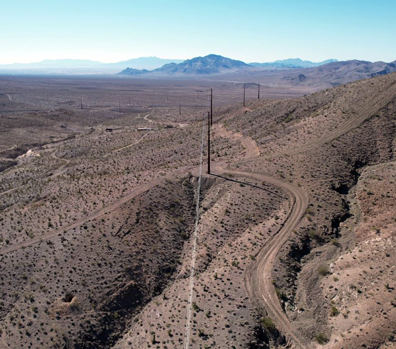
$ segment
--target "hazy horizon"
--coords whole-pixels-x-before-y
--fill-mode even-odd
[[[153,56],[148,56],[132,57],[132,58],[120,61],[105,62],[96,60],[88,59],[74,58],[70,58],[64,57],[52,59],[45,59],[38,61],[25,62],[1,63],[0,65],[11,65],[22,64],[20,65],[35,64],[44,62],[69,61],[88,61],[93,63],[108,64],[112,64],[119,63],[125,61],[135,60],[142,59],[150,59],[155,58],[153,59],[167,60],[182,61],[187,60],[198,57],[203,57],[203,55],[198,56],[186,58],[172,58]],[[321,63],[319,62],[315,62],[309,59],[303,59],[299,57],[289,57],[275,60],[270,62],[262,62],[257,60],[246,62],[247,64],[252,63],[273,63],[279,61],[299,59],[303,61],[307,61],[315,63]],[[333,57],[323,60],[324,61],[335,59],[337,59]],[[228,58],[235,59],[232,57],[226,57]],[[211,53],[216,55],[216,53]]]
[[[165,3],[159,0],[144,2],[120,0],[111,3],[103,0],[82,2],[73,0],[67,2],[39,0],[35,2],[23,0],[2,4],[2,18],[0,29],[4,34],[0,39],[2,50],[0,64],[27,63],[58,59],[83,59],[111,63],[142,57],[169,57],[182,60],[213,53],[247,62],[269,62],[296,57],[317,63],[332,58],[343,60],[355,59],[390,62],[396,60],[396,48],[392,45],[396,24],[393,17],[394,2],[387,0],[376,3],[361,0],[357,6],[354,2],[337,0],[330,3],[318,3],[314,1],[286,1],[276,3],[265,1],[250,1],[244,2],[220,0],[215,3],[205,0],[195,3],[173,1]]]

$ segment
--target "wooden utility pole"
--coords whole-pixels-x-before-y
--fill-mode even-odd
[[[258,83],[258,99],[260,99],[260,83]]]
[[[208,168],[207,173],[210,174],[210,126],[211,128],[210,119],[210,114],[208,111],[208,138],[207,136],[208,140]]]
[[[243,99],[243,105],[245,108],[245,96],[246,84],[244,84]]]
[[[181,113],[181,105],[179,105],[179,116],[183,115]]]
[[[83,109],[83,99],[81,97],[81,109]]]
[[[210,111],[210,123],[212,126],[213,122],[213,92],[211,88],[211,96]]]

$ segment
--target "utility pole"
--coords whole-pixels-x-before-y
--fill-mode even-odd
[[[169,102],[169,94],[167,92],[167,102]]]
[[[260,83],[258,83],[258,99],[260,99]]]
[[[243,99],[243,105],[245,108],[245,96],[246,84],[244,84]]]
[[[121,102],[119,100],[119,113],[121,113]]]
[[[211,96],[210,111],[210,123],[212,126],[213,122],[213,91],[211,87]]]
[[[179,105],[179,116],[183,115],[181,113],[181,105]]]
[[[83,109],[83,99],[81,97],[81,109]]]
[[[208,140],[208,168],[207,173],[210,174],[210,126],[211,128],[210,121],[210,114],[208,111],[208,138],[207,136]]]

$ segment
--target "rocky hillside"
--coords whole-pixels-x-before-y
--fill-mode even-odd
[[[394,328],[388,324],[396,322],[394,291],[396,280],[393,270],[389,270],[394,263],[394,248],[396,240],[396,232],[394,208],[396,201],[393,190],[396,143],[396,73],[348,84],[297,99],[251,103],[241,119],[241,111],[232,111],[229,115],[235,115],[225,122],[229,129],[253,138],[260,147],[261,159],[245,164],[244,168],[254,172],[270,174],[303,189],[309,196],[309,205],[293,235],[280,251],[272,276],[282,306],[292,325],[301,336],[301,342],[329,343],[329,348],[355,348],[360,346],[378,348],[382,345],[389,345],[395,338]]]

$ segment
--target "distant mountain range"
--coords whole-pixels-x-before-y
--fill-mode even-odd
[[[247,64],[243,62],[227,58],[217,55],[212,54],[205,57],[198,57],[184,61],[177,59],[164,59],[156,57],[143,57],[112,63],[103,63],[98,61],[77,59],[67,59],[45,60],[38,62],[28,63],[0,64],[0,74],[89,74],[116,74],[123,70],[122,75],[140,75],[155,71],[158,73],[175,75],[184,74],[206,75],[241,69],[249,69],[253,67],[265,69],[288,69],[304,67],[314,67],[337,60],[329,60],[319,63],[315,63],[308,61],[304,61],[298,58],[294,59],[280,60],[270,63],[253,63]]]
[[[387,74],[396,71],[396,62],[387,63],[381,62],[371,62],[355,60],[347,61],[339,61],[332,59],[317,63],[309,61],[305,61],[298,58],[282,60],[268,63],[247,63],[217,55],[211,54],[203,57],[197,57],[183,61],[181,60],[163,59],[155,57],[142,57],[115,63],[102,63],[97,61],[64,59],[60,60],[47,60],[35,63],[0,65],[0,74],[118,74],[122,76],[149,77],[159,77],[163,78],[170,77],[218,76],[218,78],[229,76],[229,79],[256,79],[261,77],[267,79],[271,77],[285,81],[289,80],[293,84],[299,84],[310,85],[325,81],[330,85],[334,85],[383,74]]]
[[[335,59],[330,59],[322,62],[316,63],[309,61],[305,61],[298,58],[294,59],[279,60],[271,63],[252,63],[248,64],[241,61],[235,60],[218,55],[211,54],[204,57],[198,57],[184,61],[181,63],[171,63],[163,66],[152,71],[142,70],[138,70],[135,68],[128,68],[118,73],[121,75],[127,75],[136,76],[150,73],[157,75],[208,75],[226,73],[230,73],[234,71],[243,70],[247,71],[255,69],[264,69],[268,70],[306,68],[319,66],[333,62],[339,62]]]
[[[114,63],[104,63],[90,60],[68,59],[46,60],[40,62],[28,63],[19,63],[0,65],[0,72],[25,73],[63,74],[86,73],[92,74],[99,73],[114,74],[128,67],[132,67],[135,69],[147,69],[152,70],[161,67],[166,64],[173,63],[180,63],[184,60],[172,59],[164,59],[156,57],[142,57]]]
[[[290,58],[292,59],[278,60],[274,62],[264,63],[251,63],[249,64],[256,67],[260,67],[270,69],[281,69],[304,68],[308,68],[315,67],[334,62],[338,62],[338,60],[334,59],[329,59],[321,62],[317,62],[317,63],[305,60],[301,60],[300,58]]]
[[[217,75],[243,76],[246,78],[253,78],[274,76],[286,80],[290,80],[292,84],[313,84],[318,78],[321,83],[325,81],[331,85],[336,85],[347,82],[390,73],[396,71],[396,67],[395,62],[388,63],[382,62],[373,62],[355,60],[347,61],[328,60],[320,63],[315,63],[298,59],[292,59],[261,64],[247,64],[241,61],[235,60],[212,54],[204,57],[198,57],[179,63],[175,63],[167,64],[151,71],[128,68],[120,72],[119,75],[154,77],[200,76]]]

